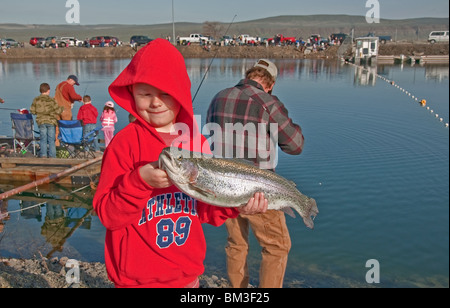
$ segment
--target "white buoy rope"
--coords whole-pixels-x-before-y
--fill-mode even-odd
[[[430,112],[438,121],[439,121],[446,124],[443,125],[447,128],[449,127],[449,123],[445,121],[442,117],[440,117],[438,113],[434,113],[436,112],[428,106],[427,107],[428,102],[424,99],[419,99],[417,96],[396,84],[395,81],[389,79],[383,76],[376,74],[375,75],[376,77],[384,81],[394,87],[398,89],[413,99],[414,101],[419,103],[422,107],[426,107],[426,110]],[[344,63],[349,64],[357,67],[359,66],[355,64],[347,61]]]
[[[425,99],[421,99],[421,100],[415,95],[405,89],[404,89],[395,83],[395,81],[390,80],[382,76],[378,75],[377,76],[377,77],[385,81],[393,86],[394,86],[413,99],[414,101],[419,103],[422,107],[426,107],[426,109],[431,113],[429,114],[434,114],[434,117],[444,124],[444,120],[441,116],[440,118],[438,113],[437,113],[427,105],[427,101]],[[447,128],[449,127],[449,123],[445,121],[445,127]]]

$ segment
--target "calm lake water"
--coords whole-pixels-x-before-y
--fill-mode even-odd
[[[304,151],[300,156],[291,156],[281,153],[277,172],[296,183],[302,193],[316,199],[320,212],[315,221],[315,230],[306,229],[301,219],[287,218],[292,242],[285,282],[286,287],[449,287],[449,130],[445,125],[449,120],[449,66],[394,65],[378,66],[376,72],[341,63],[318,60],[276,60],[280,73],[274,92],[285,104],[295,122],[301,125],[306,139]],[[65,256],[86,261],[103,261],[104,229],[96,216],[89,212],[91,193],[88,189],[66,197],[59,197],[33,212],[13,213],[0,234],[0,257],[26,257],[37,255]],[[70,74],[78,75],[81,85],[77,88],[78,94],[90,94],[99,111],[110,98],[106,88],[126,66],[130,60],[61,61],[48,62],[0,62],[0,96],[7,101],[1,108],[29,108],[34,97],[38,95],[40,82],[48,82],[53,89]],[[221,89],[235,85],[255,60],[215,59],[194,103],[195,113],[204,119],[211,98]],[[226,229],[205,226],[208,248],[205,271],[225,276],[225,257]],[[210,59],[188,59],[187,64],[194,95],[209,64]],[[257,285],[260,251],[258,243],[252,238],[250,256],[251,283]],[[380,266],[380,284],[367,284],[366,275],[371,268],[366,266],[366,261],[376,259]],[[10,111],[0,109],[0,135],[11,135]],[[8,211],[43,201],[23,197],[21,201],[13,199],[8,201]],[[127,112],[119,109],[117,130],[123,128],[128,122]],[[417,103],[416,98],[427,101],[428,110]],[[382,78],[395,81],[397,88]],[[45,191],[40,197],[53,194]],[[75,115],[80,104],[73,109]]]

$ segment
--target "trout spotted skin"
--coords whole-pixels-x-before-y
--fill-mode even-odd
[[[297,211],[303,219],[306,226],[313,229],[314,225],[313,220],[319,211],[315,200],[304,195],[296,188],[295,184],[271,171],[260,169],[249,163],[236,159],[214,158],[203,154],[190,152],[176,148],[165,148],[161,153],[159,159],[160,168],[166,171],[172,182],[183,192],[196,199],[212,205],[223,207],[239,207],[245,205],[256,192],[263,192],[268,202],[268,209],[275,210],[282,210],[293,217],[295,216],[291,208]]]

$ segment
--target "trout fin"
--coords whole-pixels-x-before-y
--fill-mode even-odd
[[[293,218],[297,218],[296,217],[293,211],[290,207],[284,207],[286,208],[282,208],[281,210]]]

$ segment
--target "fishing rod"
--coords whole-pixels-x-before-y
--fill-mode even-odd
[[[12,111],[16,111],[19,109],[5,108],[0,108],[0,110],[7,110]]]
[[[193,103],[194,103],[198,93],[209,71],[214,60],[217,56],[218,52],[220,49],[218,48],[215,53],[214,56],[210,62],[210,63],[200,83],[199,87],[198,87],[193,99]],[[235,14],[224,35],[225,36],[227,35],[229,30],[234,22],[234,21],[237,16],[237,14]]]
[[[87,90],[88,89],[90,84],[87,84],[87,85],[84,91],[83,96],[83,98],[86,94]]]
[[[87,161],[74,166],[70,168],[55,174],[51,174],[51,175],[19,187],[13,189],[6,192],[0,194],[0,200],[2,200],[9,197],[27,190],[28,189],[36,187],[40,185],[46,184],[50,182],[58,179],[61,177],[66,176],[93,164],[102,161],[102,156],[98,157]]]

